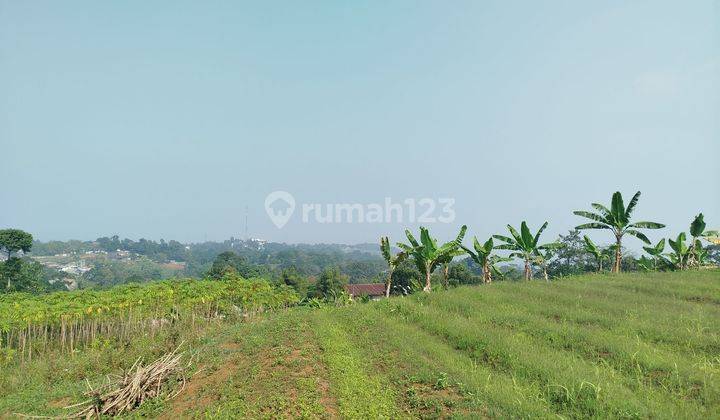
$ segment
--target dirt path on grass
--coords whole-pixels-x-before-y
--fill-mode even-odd
[[[174,420],[178,418],[183,418],[186,412],[196,409],[200,409],[208,406],[216,400],[213,395],[208,395],[204,393],[205,390],[212,389],[228,380],[231,377],[239,370],[239,363],[234,357],[226,361],[210,373],[207,366],[201,366],[194,376],[189,379],[181,393],[169,404],[169,408],[158,418],[164,420]],[[229,342],[222,345],[223,350],[234,352],[239,352],[240,348],[238,344]]]
[[[333,419],[339,418],[337,402],[331,391],[327,367],[316,358],[322,353],[316,342],[308,341],[301,342],[287,342],[263,354],[259,360],[261,368],[256,379],[263,383],[273,384],[279,378],[284,384],[277,390],[288,397],[288,404],[282,412],[281,417],[286,418],[313,417]],[[275,412],[266,414],[279,414]],[[287,349],[291,349],[287,355]]]
[[[322,351],[314,339],[314,334],[304,322],[287,318],[276,323],[268,323],[253,330],[243,331],[235,337],[238,342],[229,341],[218,345],[222,352],[222,358],[206,367],[189,380],[183,392],[172,401],[166,403],[166,408],[160,418],[169,419],[215,416],[219,417],[234,416],[248,418],[317,418],[334,419],[339,418],[337,401],[332,393],[328,370],[321,358]]]

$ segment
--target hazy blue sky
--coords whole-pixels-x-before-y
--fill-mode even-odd
[[[455,197],[458,224],[433,226],[444,237],[466,222],[478,237],[502,231],[506,223],[550,221],[549,234],[556,235],[581,222],[570,211],[589,207],[591,201],[608,202],[613,191],[644,191],[636,216],[669,224],[662,233],[652,231],[652,240],[686,228],[691,218],[702,210],[711,226],[720,228],[720,7],[713,1],[536,1],[246,2],[114,2],[0,1],[0,227],[21,227],[41,239],[90,239],[106,235],[192,241],[243,236],[245,206],[249,207],[250,235],[285,242],[365,242],[387,233],[399,240],[403,224],[302,224],[298,215],[279,231],[264,213],[265,196],[273,190],[287,190],[301,203],[380,202],[384,199]]]

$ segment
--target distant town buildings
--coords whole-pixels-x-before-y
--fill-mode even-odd
[[[263,239],[257,238],[249,238],[245,240],[239,239],[231,238],[230,243],[231,248],[244,248],[256,250],[263,250],[268,241]]]
[[[91,268],[87,266],[84,259],[81,259],[77,262],[68,264],[60,268],[58,270],[68,274],[75,275],[81,275],[91,270]]]

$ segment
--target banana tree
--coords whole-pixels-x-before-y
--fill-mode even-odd
[[[602,248],[597,246],[586,234],[583,237],[585,243],[584,246],[584,250],[588,253],[592,254],[595,258],[598,264],[597,272],[600,273],[603,269],[603,261],[609,260],[609,256]]]
[[[692,242],[690,246],[688,260],[688,266],[698,267],[702,264],[702,260],[706,253],[702,246],[700,239],[705,239],[709,241],[710,238],[720,235],[717,231],[705,231],[706,225],[704,221],[704,217],[702,213],[699,213],[694,219],[690,226],[690,234],[692,237]]]
[[[602,253],[605,260],[609,262],[610,260],[614,259],[615,255],[615,251],[617,247],[617,244],[612,244],[603,248],[602,249]]]
[[[707,249],[702,247],[700,240],[697,240],[695,249],[692,254],[696,260],[694,261],[695,267],[699,268],[706,264],[706,260],[709,254]]]
[[[495,266],[496,263],[502,261],[509,261],[510,259],[491,254],[494,248],[494,245],[492,237],[488,239],[482,246],[475,236],[473,239],[473,247],[475,252],[468,248],[461,245],[461,247],[470,257],[470,258],[482,268],[483,280],[484,283],[491,283],[493,273],[503,276],[502,275]]]
[[[519,232],[510,225],[506,226],[513,237],[509,237],[500,235],[493,235],[494,238],[504,242],[494,248],[514,251],[509,256],[521,258],[524,260],[524,276],[525,280],[530,280],[532,276],[531,264],[538,255],[540,250],[551,249],[555,249],[563,246],[557,242],[538,245],[540,236],[549,223],[544,223],[534,236],[532,235],[525,221],[522,221]]]
[[[438,247],[437,240],[431,237],[428,230],[424,227],[420,227],[420,239],[419,243],[409,230],[405,231],[409,244],[397,243],[397,246],[411,256],[420,272],[424,274],[425,278],[424,292],[430,292],[432,288],[431,283],[431,276],[434,271],[439,265],[449,263],[453,256],[455,256],[464,237],[467,227],[463,225],[455,240],[446,243]]]
[[[447,253],[440,263],[443,267],[443,286],[446,291],[449,287],[449,265],[455,257],[461,256],[465,253],[460,247],[451,252]]]
[[[592,203],[591,206],[599,213],[594,213],[587,211],[573,211],[574,214],[594,221],[593,222],[580,225],[575,229],[606,229],[612,231],[616,240],[615,259],[613,272],[617,273],[621,271],[622,247],[622,239],[625,234],[629,234],[638,238],[647,244],[650,244],[650,240],[641,232],[637,229],[659,229],[666,226],[660,223],[645,221],[630,223],[630,218],[641,194],[639,190],[632,198],[627,207],[625,207],[621,193],[618,191],[613,194],[610,209],[598,203]]]
[[[381,237],[380,242],[380,250],[388,266],[388,274],[385,285],[385,293],[386,297],[389,297],[394,270],[407,258],[407,254],[403,251],[393,255],[390,245],[388,237]]]
[[[556,254],[555,249],[545,249],[544,252],[538,250],[534,261],[542,270],[545,281],[549,282],[549,277],[547,269],[549,261],[554,258]]]
[[[652,258],[652,269],[657,271],[658,267],[658,262],[663,263],[667,263],[667,261],[662,253],[663,253],[665,246],[665,239],[663,238],[654,246],[643,246],[643,248]]]
[[[673,268],[677,269],[682,270],[686,268],[688,263],[690,251],[689,247],[685,244],[686,236],[685,232],[681,232],[677,237],[676,240],[669,239],[668,242],[673,252],[665,255],[669,256],[669,260]]]

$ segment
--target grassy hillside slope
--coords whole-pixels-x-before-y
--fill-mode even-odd
[[[317,309],[297,308],[265,315],[245,323],[220,323],[195,332],[170,329],[154,338],[142,337],[120,348],[100,348],[61,358],[46,357],[21,366],[5,366],[0,381],[0,417],[17,412],[46,415],[67,413],[61,407],[81,400],[85,377],[99,382],[104,374],[128,367],[140,354],[149,358],[163,353],[184,339],[187,355],[194,355],[194,376],[183,393],[172,401],[154,400],[142,406],[136,414],[166,417],[297,417],[320,418],[477,417],[554,417],[711,418],[720,414],[720,271],[701,272],[595,275],[566,279],[549,284],[539,281],[468,287],[346,307]]]

